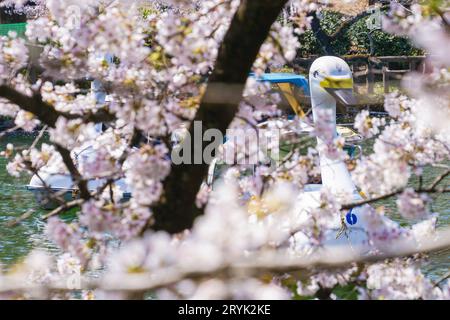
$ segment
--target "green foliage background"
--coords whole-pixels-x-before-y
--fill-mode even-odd
[[[370,54],[370,43],[367,35],[369,31],[366,25],[367,17],[359,20],[347,28],[343,34],[331,43],[336,55],[361,54]],[[395,36],[384,32],[380,30],[376,30],[372,34],[374,46],[374,55],[377,56],[419,55],[423,54],[422,50],[415,48],[407,38]],[[305,57],[323,54],[320,46],[313,32],[310,30],[299,36],[301,47],[298,52],[298,56]],[[335,32],[342,23],[345,16],[341,13],[328,10],[322,11],[321,28],[329,35]]]

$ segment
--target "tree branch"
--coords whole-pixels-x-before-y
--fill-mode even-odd
[[[115,115],[109,113],[107,108],[100,109],[95,112],[90,112],[82,115],[78,114],[73,114],[65,112],[57,111],[54,107],[42,100],[42,96],[37,93],[30,97],[6,85],[0,85],[0,96],[8,100],[23,110],[31,113],[39,120],[50,127],[54,128],[57,120],[61,116],[62,116],[68,119],[82,119],[84,123],[91,122],[97,123],[104,122],[110,122],[115,120]]]
[[[55,110],[52,106],[44,102],[40,94],[36,94],[30,97],[6,85],[0,85],[0,96],[8,100],[12,103],[17,105],[23,110],[31,113],[37,117],[41,122],[51,127],[55,127],[56,122],[61,113]]]
[[[91,196],[88,189],[87,180],[83,179],[78,169],[73,161],[69,150],[57,144],[55,146],[57,151],[61,154],[63,161],[67,168],[73,180],[78,186],[80,193],[80,197],[84,200],[89,200]]]
[[[435,179],[429,188],[430,189],[435,189],[441,181],[443,181],[446,177],[450,175],[450,169],[447,170],[437,177]]]
[[[389,193],[372,198],[359,201],[347,204],[342,205],[341,208],[343,210],[349,210],[349,209],[372,203],[392,197],[397,195],[403,192],[405,188],[401,188],[403,189],[396,190]],[[414,190],[417,193],[449,193],[450,189],[446,188],[437,188],[440,182],[444,180],[444,178],[450,175],[450,170],[448,170],[436,178],[432,184],[427,188],[418,188]]]
[[[45,220],[49,219],[51,217],[56,216],[63,213],[68,210],[74,208],[83,204],[84,200],[82,199],[77,199],[72,201],[64,203],[60,206],[56,208],[49,213],[43,216],[42,219]]]
[[[361,19],[371,14],[370,12],[364,11],[353,17],[344,21],[336,30],[336,31],[329,35],[323,30],[320,23],[320,19],[317,17],[317,13],[315,11],[308,14],[312,17],[311,28],[322,48],[322,50],[325,54],[334,55],[336,54],[331,43],[340,37],[341,37],[348,28]],[[385,5],[379,8],[381,10],[385,9],[389,7],[389,5]]]

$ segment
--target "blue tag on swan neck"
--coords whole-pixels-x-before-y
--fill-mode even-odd
[[[357,223],[357,219],[358,220],[356,215],[352,213],[352,210],[354,209],[350,209],[350,210],[346,215],[346,221],[349,225],[353,225]]]

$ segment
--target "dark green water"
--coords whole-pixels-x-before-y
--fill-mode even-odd
[[[24,175],[18,178],[10,176],[6,170],[6,165],[8,161],[4,158],[0,156],[0,264],[5,267],[9,266],[23,257],[33,248],[45,248],[49,250],[55,250],[51,243],[47,240],[43,234],[44,223],[40,218],[45,211],[39,209],[35,202],[33,194],[27,191],[25,187],[30,180],[30,176]],[[34,139],[33,137],[25,136],[4,137],[0,142],[0,147],[3,151],[7,143],[13,143],[15,147],[26,147],[31,145]],[[13,227],[7,224],[29,210],[35,210],[30,218]]]
[[[44,223],[40,218],[46,211],[39,209],[35,203],[33,195],[25,189],[25,185],[29,182],[30,177],[25,175],[19,178],[15,178],[8,175],[5,167],[7,162],[4,158],[0,158],[0,265],[6,267],[11,265],[19,260],[23,257],[33,248],[43,248],[52,252],[57,250],[46,238],[43,233]],[[425,265],[424,270],[430,277],[435,279],[440,277],[450,269],[450,250],[433,254]],[[439,221],[439,226],[450,225],[450,201],[449,196],[444,194],[436,197],[433,207],[434,211],[441,213]],[[34,137],[22,136],[3,138],[0,142],[0,150],[4,150],[5,146],[7,142],[13,143],[17,147],[28,147],[33,141]],[[404,222],[396,213],[395,199],[393,199],[378,203],[385,206],[389,214],[399,221]],[[31,217],[25,220],[20,224],[12,228],[6,224],[31,209],[35,210]],[[424,183],[430,182],[440,173],[441,169],[431,168],[426,168],[424,176]],[[370,147],[370,143],[364,146],[366,153]],[[443,184],[450,185],[450,179],[446,179]],[[412,179],[411,184],[413,185],[418,182]]]
[[[450,249],[439,252],[436,252],[431,255],[429,260],[424,264],[423,269],[425,273],[433,279],[438,279],[447,273],[450,269]],[[450,225],[450,200],[448,194],[441,194],[437,196],[433,196],[434,201],[432,206],[433,212],[439,212],[440,214],[438,220],[438,228],[445,226]],[[383,205],[385,208],[387,213],[397,221],[407,224],[407,221],[405,220],[396,213],[396,206],[394,198],[389,200],[381,201],[376,204]],[[431,183],[441,170],[434,168],[427,168],[424,172],[424,183]],[[418,185],[417,179],[412,179],[411,185]],[[450,179],[447,179],[443,182],[450,186]]]

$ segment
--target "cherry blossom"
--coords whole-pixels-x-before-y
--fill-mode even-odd
[[[366,138],[370,138],[376,135],[380,132],[380,126],[384,125],[384,119],[375,118],[371,118],[369,117],[369,113],[367,110],[363,110],[355,117],[355,121],[354,126],[362,136]]]
[[[421,218],[428,214],[427,204],[430,200],[428,196],[414,192],[411,188],[406,188],[398,198],[397,203],[398,208],[400,213],[406,218],[413,219]]]
[[[397,259],[391,262],[375,264],[367,268],[367,287],[370,292],[370,296],[374,299],[395,299],[399,300],[412,299],[447,299],[448,289],[444,288],[434,287],[430,280],[425,278],[414,261],[404,261]]]
[[[320,175],[320,154],[332,159],[346,160],[345,140],[329,128],[335,116],[331,111],[318,110],[311,136],[321,141],[316,148],[303,139],[307,153],[294,149],[282,160],[277,139],[262,139],[299,131],[300,119],[288,120],[281,117],[280,96],[257,77],[267,69],[282,66],[294,59],[300,44],[297,36],[310,27],[309,12],[322,9],[317,1],[289,0],[285,12],[291,15],[274,23],[254,62],[235,116],[229,127],[239,133],[223,144],[217,157],[228,165],[219,182],[210,186],[204,184],[197,197],[197,206],[205,212],[195,220],[191,229],[174,235],[151,229],[156,205],[165,201],[164,182],[171,172],[170,150],[183,141],[201,103],[225,35],[240,4],[239,0],[174,1],[149,1],[144,8],[140,1],[40,1],[27,25],[26,42],[12,33],[0,39],[0,86],[14,90],[23,99],[42,100],[41,109],[56,116],[49,121],[34,115],[28,107],[0,98],[0,115],[14,118],[15,125],[28,132],[47,124],[50,142],[22,150],[9,144],[1,155],[8,158],[7,171],[15,177],[36,172],[51,162],[60,173],[69,174],[78,171],[75,182],[103,181],[104,185],[80,199],[80,210],[73,221],[68,222],[54,216],[46,222],[46,235],[63,251],[55,262],[46,255],[34,252],[26,259],[23,270],[36,283],[49,283],[54,278],[98,270],[102,284],[123,285],[122,279],[143,276],[153,279],[174,277],[174,282],[157,288],[158,298],[259,299],[287,299],[293,296],[278,276],[262,282],[260,275],[222,272],[241,268],[244,262],[262,257],[271,249],[291,257],[309,257],[323,249],[327,233],[334,232],[346,205],[354,197],[322,188],[318,193],[317,208],[305,207],[302,200],[310,183]],[[363,155],[352,171],[353,180],[369,203],[373,197],[397,196],[398,213],[412,225],[402,226],[390,219],[387,211],[377,205],[357,206],[364,218],[371,253],[378,254],[399,241],[413,242],[435,234],[437,215],[428,212],[433,199],[426,192],[438,192],[438,185],[424,191],[410,187],[412,175],[421,175],[427,165],[445,165],[449,158],[448,103],[449,65],[447,47],[450,42],[438,15],[427,16],[421,5],[411,5],[411,12],[393,3],[384,23],[387,30],[408,36],[430,53],[431,72],[426,74],[411,73],[404,80],[405,92],[385,95],[384,107],[388,114],[387,118],[372,118],[367,110],[355,117],[355,127],[364,138],[374,139],[373,151]],[[310,298],[340,286],[351,285],[366,299],[449,299],[449,283],[435,287],[424,275],[414,260],[397,259],[327,270],[312,268],[308,281],[297,280],[296,294]],[[39,63],[44,71],[33,84],[20,72],[28,63],[28,44],[43,48]],[[109,291],[99,285],[98,289],[81,292],[84,298],[126,298],[126,293]],[[120,179],[133,189],[131,199],[122,202],[123,191],[117,183]],[[25,1],[7,1],[20,11]],[[92,156],[82,156],[87,147],[94,151]],[[250,169],[244,162],[256,158]],[[64,160],[60,149],[68,151]],[[205,274],[197,279],[191,274]],[[91,91],[85,85],[91,81]]]

